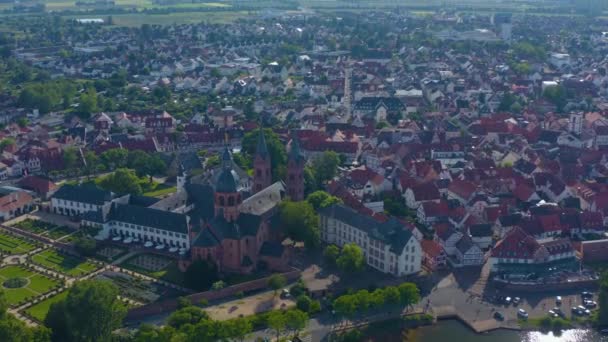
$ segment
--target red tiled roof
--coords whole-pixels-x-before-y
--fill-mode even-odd
[[[421,242],[421,246],[423,251],[428,257],[435,258],[441,255],[444,251],[443,247],[437,242],[436,241],[423,239]]]
[[[467,181],[464,181],[456,179],[451,182],[448,188],[449,191],[454,193],[464,199],[466,199],[470,198],[473,193],[475,192],[476,188],[475,184],[472,183]]]
[[[17,183],[25,189],[36,191],[34,192],[41,194],[45,194],[56,189],[57,189],[57,185],[51,181],[37,176],[27,176],[22,179]]]
[[[492,250],[492,257],[523,259],[532,259],[536,252],[541,246],[536,240],[521,229],[516,227],[509,231],[503,239],[498,242]]]
[[[437,187],[434,183],[425,183],[411,187],[414,197],[416,201],[427,201],[440,199],[440,195],[439,191]]]
[[[5,212],[14,211],[20,208],[29,203],[33,202],[33,197],[26,192],[22,191],[17,191],[6,195],[0,198],[0,212]]]

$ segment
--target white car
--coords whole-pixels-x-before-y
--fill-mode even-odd
[[[518,317],[522,318],[523,319],[527,319],[528,317],[528,313],[523,309],[519,309],[517,313]]]
[[[116,236],[112,238],[112,241],[117,242],[122,240],[123,239],[119,236]]]
[[[157,250],[161,250],[165,248],[165,245],[164,244],[160,244],[156,246],[155,249]]]
[[[176,247],[171,247],[169,250],[169,252],[174,253],[178,251],[178,248]]]
[[[154,246],[154,244],[152,242],[148,241],[144,243],[144,247],[149,248]]]
[[[557,305],[561,305],[562,301],[562,297],[560,296],[556,296],[556,303]]]

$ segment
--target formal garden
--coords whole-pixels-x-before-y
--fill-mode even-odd
[[[94,277],[97,280],[105,280],[110,281],[118,287],[121,297],[133,300],[142,304],[149,304],[163,298],[174,298],[186,294],[178,290],[173,289],[156,282],[120,272],[106,271]]]
[[[57,250],[50,249],[34,255],[30,258],[32,262],[38,265],[72,277],[79,277],[93,272],[101,267],[101,263],[58,252]]]
[[[108,262],[111,262],[127,254],[129,251],[126,247],[112,246],[105,246],[98,249],[95,253],[95,258]]]
[[[13,227],[26,231],[55,240],[59,239],[74,232],[75,231],[66,227],[57,225],[34,219],[28,218],[27,219],[14,223]]]
[[[62,286],[61,281],[52,279],[37,272],[22,266],[11,265],[0,268],[0,281],[8,303],[12,306],[17,306],[25,303],[33,298],[49,292]]]
[[[15,255],[24,254],[29,252],[33,250],[40,245],[38,242],[29,239],[16,236],[9,233],[0,232],[0,254],[5,255]]]
[[[119,265],[120,267],[144,274],[151,277],[172,283],[180,286],[184,286],[184,274],[178,269],[177,262],[175,259],[165,256],[155,254],[145,253],[144,254],[140,254],[128,259]]]

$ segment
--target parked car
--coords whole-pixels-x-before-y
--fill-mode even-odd
[[[523,319],[527,319],[528,317],[528,313],[523,309],[518,309],[517,316]]]
[[[507,297],[504,299],[504,303],[507,305],[508,305],[510,304],[512,300],[511,297]]]
[[[571,308],[572,314],[577,315],[583,315],[584,313],[584,311],[580,311],[582,310],[578,307],[573,307]]]
[[[549,316],[553,318],[556,318],[560,316],[555,312],[556,311],[551,310],[549,310],[548,313]]]
[[[558,307],[554,307],[553,310],[558,316],[563,317],[565,316],[561,309]]]
[[[562,297],[560,296],[556,296],[556,303],[557,305],[561,305],[562,303]]]
[[[591,299],[593,298],[593,294],[592,293],[587,291],[583,291],[581,294],[581,297],[585,299]]]
[[[500,320],[500,321],[504,320],[504,315],[501,313],[497,311],[495,311],[493,316],[496,320]]]
[[[597,307],[597,303],[595,301],[591,300],[585,300],[584,302],[584,306],[587,308],[595,308]]]
[[[514,305],[518,305],[519,304],[521,300],[520,297],[514,297],[513,299],[513,303]]]

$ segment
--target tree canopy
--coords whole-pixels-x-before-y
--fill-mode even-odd
[[[314,247],[318,246],[320,238],[319,223],[319,218],[312,206],[307,201],[295,202],[287,200],[280,203],[279,208],[279,214],[281,225],[288,236],[297,241],[304,241],[307,247]]]
[[[271,160],[271,167],[272,175],[274,180],[282,179],[286,171],[286,167],[287,159],[285,146],[281,142],[277,134],[270,129],[266,128],[264,131],[264,135]],[[256,148],[259,134],[259,130],[255,130],[245,134],[245,135],[242,141],[242,145],[243,151],[247,153],[250,156],[255,156]]]
[[[332,179],[336,176],[338,167],[340,163],[340,159],[338,154],[333,151],[325,151],[323,154],[312,159],[312,170],[317,184],[317,188],[321,188],[324,182],[328,181]]]
[[[326,192],[321,190],[319,190],[312,193],[307,196],[306,201],[316,210],[328,207],[334,204],[342,203],[342,200],[337,197],[333,196]]]
[[[112,332],[120,327],[126,314],[126,308],[118,298],[118,288],[110,282],[102,281],[85,280],[77,283],[69,289],[67,297],[62,301],[52,304],[44,324],[52,329],[52,341],[84,341],[98,342],[112,340]]]
[[[102,178],[99,184],[101,188],[117,193],[126,193],[138,195],[142,193],[142,188],[140,184],[140,180],[137,176],[133,170],[128,169],[124,168],[120,168],[113,173]]]
[[[363,270],[365,263],[365,257],[361,248],[357,244],[351,243],[343,246],[342,250],[339,256],[336,261],[337,266],[342,270],[346,272],[357,272]]]

